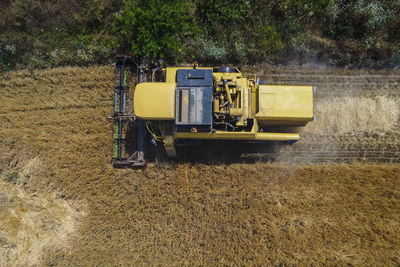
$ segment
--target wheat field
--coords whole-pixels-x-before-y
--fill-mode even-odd
[[[107,117],[112,111],[112,93],[113,71],[111,65],[85,68],[68,67],[33,72],[21,71],[6,73],[0,79],[0,236],[0,266],[107,266],[188,265],[203,266],[226,265],[400,265],[400,140],[399,131],[400,79],[398,73],[336,70],[297,70],[271,69],[256,74],[268,83],[317,85],[316,120],[301,130],[302,139],[293,146],[283,148],[274,162],[260,155],[251,156],[185,159],[154,163],[144,170],[114,169],[110,166],[111,149],[111,127]]]

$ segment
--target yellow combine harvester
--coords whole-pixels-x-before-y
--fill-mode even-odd
[[[130,58],[123,57],[118,59],[116,66],[116,78],[114,116],[114,142],[113,161],[114,165],[121,165],[142,166],[147,163],[144,155],[147,132],[152,139],[152,143],[162,143],[169,157],[176,157],[176,146],[188,144],[193,140],[237,140],[255,142],[262,142],[281,141],[289,144],[299,140],[299,134],[279,131],[284,126],[303,126],[314,119],[313,108],[313,98],[314,88],[310,86],[299,86],[267,85],[261,84],[256,77],[243,77],[242,73],[236,68],[230,67],[198,67],[196,63],[191,67],[159,67],[152,69],[148,83],[144,78],[144,72],[143,62],[136,62],[138,77],[133,98],[133,108],[129,108],[130,104],[129,94],[128,71],[133,72],[134,61]],[[130,156],[121,157],[129,152],[124,147],[130,142],[126,134],[129,130],[129,125],[132,121],[135,126],[136,151]]]

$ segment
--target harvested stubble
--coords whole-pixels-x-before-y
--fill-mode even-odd
[[[0,197],[1,201],[0,214],[0,235],[1,239],[0,256],[0,266],[34,266],[43,262],[44,256],[44,251],[50,248],[61,248],[65,249],[69,247],[69,235],[75,231],[78,227],[78,219],[85,214],[80,208],[84,205],[75,201],[61,199],[56,197],[54,193],[47,191],[32,194],[23,189],[22,185],[17,185],[0,179]],[[32,163],[35,164],[36,158],[28,162],[18,178],[27,177],[26,170]]]
[[[329,134],[334,133],[338,134],[355,133],[386,133],[394,130],[399,118],[400,110],[400,106],[395,100],[382,96],[373,98],[359,97],[344,97],[329,99],[322,99],[317,102],[315,107],[317,120],[311,123],[304,128],[303,133],[324,134]]]
[[[112,67],[93,67],[88,69],[76,68],[62,68],[35,73],[35,79],[26,72],[11,73],[0,80],[1,100],[4,104],[0,109],[0,166],[1,174],[0,238],[2,262],[33,265],[139,265],[160,264],[164,265],[283,264],[311,264],[400,265],[400,165],[333,164],[303,165],[261,162],[250,163],[245,159],[223,158],[216,161],[194,162],[179,161],[159,163],[144,170],[115,170],[109,165],[111,129],[106,117],[111,112],[112,98]],[[29,217],[29,233],[23,232]],[[10,214],[14,214],[14,223],[9,223]],[[37,233],[37,239],[29,236],[30,232]],[[392,140],[397,148],[398,140]]]

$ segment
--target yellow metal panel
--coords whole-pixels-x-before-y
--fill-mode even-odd
[[[260,141],[296,141],[300,139],[299,134],[295,133],[278,133],[262,132],[258,132],[258,124],[256,120],[250,132],[237,132],[217,131],[214,133],[208,133],[176,132],[174,134],[174,139],[198,139],[221,140],[237,140]]]
[[[134,94],[134,101],[135,115],[143,119],[150,120],[173,120],[175,117],[175,97],[176,83],[141,83],[136,86]]]
[[[305,124],[308,122],[313,120],[313,86],[282,86],[260,85],[259,88],[259,95],[258,112],[255,116],[260,124]]]
[[[293,133],[270,133],[262,132],[264,133],[257,132],[259,133],[249,132],[235,132],[217,131],[214,133],[191,133],[175,132],[175,139],[198,139],[221,140],[247,140],[252,141],[250,140],[259,141],[294,141],[299,140],[299,134]]]

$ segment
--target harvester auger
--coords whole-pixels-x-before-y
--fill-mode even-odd
[[[299,134],[295,132],[298,126],[303,126],[314,119],[313,101],[315,88],[311,86],[277,85],[263,85],[256,76],[250,78],[244,77],[237,67],[198,67],[197,63],[190,67],[171,67],[163,68],[161,61],[150,71],[149,64],[143,59],[136,61],[129,57],[119,57],[115,65],[115,93],[113,123],[113,166],[123,166],[138,167],[147,165],[145,152],[151,142],[159,147],[162,146],[169,157],[176,157],[176,152],[195,147],[208,150],[210,143],[221,144],[225,142],[242,145],[237,149],[241,151],[254,145],[266,144],[270,146],[278,144],[292,144],[300,139]],[[133,99],[130,95],[130,82],[136,67],[137,79]]]

